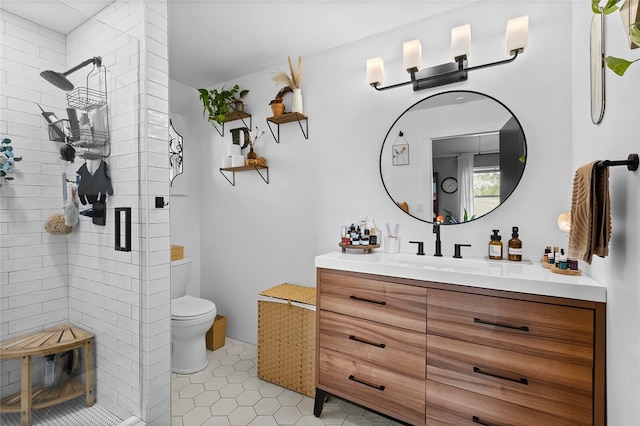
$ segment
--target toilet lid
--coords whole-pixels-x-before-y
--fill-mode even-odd
[[[215,309],[215,304],[211,301],[186,295],[171,301],[171,313],[172,317],[193,317],[208,313]]]

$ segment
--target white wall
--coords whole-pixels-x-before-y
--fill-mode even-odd
[[[401,223],[402,250],[411,252],[407,240],[424,240],[427,251],[433,251],[430,226],[404,215],[390,200],[382,187],[378,171],[378,157],[383,138],[396,117],[417,100],[442,91],[461,89],[479,91],[499,99],[518,117],[525,131],[528,147],[527,168],[516,192],[495,212],[466,225],[443,228],[443,252],[451,256],[454,243],[470,243],[469,256],[485,256],[492,228],[506,235],[512,226],[519,226],[526,259],[537,261],[546,245],[567,246],[567,236],[555,225],[559,213],[570,209],[573,172],[578,166],[594,159],[619,159],[639,150],[637,110],[631,110],[639,92],[638,64],[622,79],[608,74],[607,110],[603,124],[594,127],[589,120],[589,78],[588,45],[591,14],[588,2],[576,2],[501,2],[487,1],[303,59],[305,68],[303,83],[305,113],[309,115],[310,139],[304,141],[296,124],[281,126],[281,144],[275,144],[269,135],[257,144],[257,152],[268,159],[271,180],[268,186],[253,172],[238,174],[233,188],[216,171],[231,136],[222,139],[212,129],[201,145],[202,172],[201,223],[202,296],[215,301],[220,312],[229,317],[228,336],[256,343],[256,293],[282,282],[315,285],[314,255],[336,250],[340,227],[364,215],[375,218],[377,225]],[[621,425],[634,424],[638,416],[639,343],[638,236],[638,175],[619,168],[611,170],[613,233],[610,257],[596,260],[586,269],[608,287],[608,370],[609,424]],[[507,19],[525,14],[530,16],[529,49],[512,64],[471,73],[469,82],[413,93],[409,87],[378,93],[365,85],[365,59],[379,55],[384,58],[387,84],[407,79],[401,68],[401,42],[419,37],[423,45],[423,66],[433,65],[448,61],[450,27],[469,22],[473,30],[471,66],[504,58],[504,26]],[[270,78],[275,69],[232,80],[251,90],[246,100],[256,124],[263,130],[265,117],[271,116],[267,104],[277,90]],[[630,57],[615,15],[608,18],[608,49]],[[286,58],[282,58],[282,69],[286,71]],[[204,121],[198,113],[191,119]]]
[[[612,214],[612,233],[609,256],[605,258],[594,258],[591,267],[587,268],[592,277],[607,285],[607,329],[608,421],[610,425],[625,425],[636,424],[640,414],[640,387],[636,384],[640,382],[640,289],[637,284],[640,271],[640,228],[638,221],[640,214],[640,172],[628,172],[625,167],[610,168],[610,182]],[[631,66],[622,78],[607,69],[605,73],[606,81],[606,106],[603,120],[600,125],[593,125],[590,118],[589,65],[589,33],[591,14],[577,3],[573,7],[573,75],[572,86],[572,157],[570,166],[574,170],[581,165],[597,159],[625,160],[630,153],[640,153],[640,123],[638,119],[638,98],[640,94],[640,67],[638,63]],[[631,59],[640,58],[640,50],[629,50],[619,14],[606,16],[606,54]]]
[[[202,109],[199,103],[196,90],[171,79],[170,84],[171,111],[170,116],[176,126],[176,131],[184,133],[184,176],[177,177],[175,182],[181,191],[174,191],[172,187],[169,203],[171,222],[171,243],[184,246],[185,256],[192,260],[191,269],[187,286],[187,294],[200,297],[201,268],[200,245],[201,226],[207,227],[207,221],[202,222],[199,205],[201,198],[210,196],[200,183],[200,176],[202,164],[200,156],[200,147],[211,139],[211,128],[201,117]],[[188,189],[186,196],[183,187]],[[187,129],[181,126],[187,124]]]
[[[226,84],[238,84],[251,90],[246,99],[255,126],[268,132],[256,144],[257,153],[267,158],[271,183],[266,185],[255,172],[237,173],[234,188],[217,171],[232,137],[227,133],[223,139],[212,129],[199,142],[202,171],[200,176],[203,193],[188,195],[200,199],[202,223],[201,229],[202,295],[215,301],[221,314],[229,316],[228,335],[250,342],[256,342],[256,295],[260,291],[283,282],[312,286],[316,284],[313,256],[337,249],[340,227],[364,215],[374,218],[378,225],[401,223],[402,249],[409,251],[408,239],[424,240],[429,251],[433,237],[429,225],[404,215],[387,196],[380,181],[378,161],[381,144],[394,119],[417,100],[442,91],[460,89],[484,92],[503,102],[520,120],[528,140],[529,164],[517,192],[494,213],[471,224],[443,229],[443,252],[452,255],[454,243],[472,243],[468,255],[485,256],[491,229],[501,229],[504,235],[513,226],[520,226],[526,258],[536,259],[544,245],[566,245],[566,237],[555,226],[557,215],[568,208],[572,174],[565,162],[571,152],[571,90],[571,58],[564,53],[571,50],[570,28],[566,24],[571,11],[569,4],[561,3],[552,8],[531,1],[491,8],[491,20],[486,20],[487,5],[472,5],[459,12],[445,14],[319,54],[304,58],[303,90],[305,113],[309,115],[309,140],[304,139],[296,123],[281,126],[281,143],[276,145],[263,119],[271,115],[268,103],[278,89],[270,78],[276,69],[239,78]],[[504,34],[507,19],[525,14],[530,15],[530,48],[512,64],[471,73],[468,82],[414,93],[409,87],[377,93],[365,83],[365,59],[379,55],[385,59],[385,78],[389,84],[408,78],[400,69],[402,41],[419,37],[423,44],[425,66],[448,61],[450,28],[469,21],[474,29],[470,65],[506,58]],[[559,185],[545,185],[550,169]],[[200,109],[191,119],[192,123],[204,123]],[[198,92],[182,87],[194,100]],[[544,170],[534,165],[542,163],[548,167]],[[544,205],[535,201],[542,199],[549,200]],[[557,72],[549,72],[551,63]],[[286,70],[286,57],[281,67]]]

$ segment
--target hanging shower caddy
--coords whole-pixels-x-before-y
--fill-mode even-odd
[[[49,124],[49,140],[66,143],[77,150],[77,156],[86,159],[101,159],[110,156],[109,119],[107,97],[107,68],[99,61],[93,64],[93,69],[87,74],[85,87],[77,87],[67,92],[67,119],[62,119]]]

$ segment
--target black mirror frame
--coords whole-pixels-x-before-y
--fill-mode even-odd
[[[379,164],[379,171],[382,184],[388,196],[395,205],[406,214],[420,221],[428,223],[433,223],[433,222],[417,217],[406,211],[401,207],[391,195],[384,181],[382,173],[382,167],[383,155],[385,144],[396,124],[404,115],[417,105],[431,98],[448,93],[468,93],[485,96],[499,104],[508,111],[515,120],[521,130],[524,144],[524,163],[522,172],[514,186],[514,188],[501,202],[497,207],[481,216],[476,217],[465,222],[449,223],[441,223],[444,225],[458,225],[472,222],[493,212],[504,204],[517,188],[521,181],[526,168],[527,158],[527,141],[525,133],[521,123],[515,114],[502,102],[491,96],[481,92],[466,90],[451,90],[433,94],[417,101],[411,105],[395,119],[386,134],[380,149]]]

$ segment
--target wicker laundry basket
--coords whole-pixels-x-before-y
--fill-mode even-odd
[[[315,317],[316,289],[314,288],[284,283],[259,293],[261,297],[258,301],[258,376],[262,379],[311,397],[315,397],[315,359],[316,325]]]

